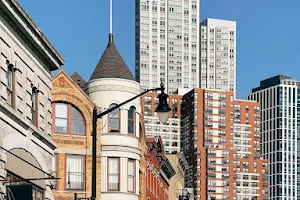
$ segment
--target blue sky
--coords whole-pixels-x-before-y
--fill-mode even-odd
[[[201,21],[208,17],[215,18],[233,20],[237,21],[237,97],[245,99],[251,88],[258,86],[260,80],[279,74],[289,75],[300,81],[300,41],[300,28],[299,24],[300,14],[299,10],[300,4],[300,0],[253,0],[249,1],[245,0],[201,0],[200,17]],[[76,71],[82,75],[84,79],[88,80],[100,58],[108,42],[109,24],[109,0],[19,0],[20,3],[59,52],[65,58],[65,64],[63,68],[66,72],[70,74]],[[135,32],[134,28],[135,20],[134,12],[135,4],[135,0],[114,0],[114,23],[113,30],[115,43],[117,47],[133,74],[134,72],[134,38]]]

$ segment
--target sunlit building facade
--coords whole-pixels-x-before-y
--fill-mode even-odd
[[[199,89],[194,89],[183,96],[181,108],[181,148],[192,171],[185,176],[185,187],[194,189],[194,194],[197,199],[219,200],[228,199],[251,199],[268,200],[267,190],[268,184],[268,171],[267,160],[261,159],[260,152],[260,110],[259,103],[252,101],[238,100],[234,99],[233,93],[219,90]]]
[[[143,0],[136,0],[136,64],[135,69],[136,79],[141,85],[142,89],[146,89],[159,87],[162,81],[165,85],[167,93],[174,93],[177,88],[194,88],[199,86],[199,32],[200,0],[159,0],[155,1]]]
[[[201,46],[200,55],[200,88],[217,89],[229,91],[233,92],[235,97],[236,89],[236,22],[232,21],[209,18],[201,22],[200,27],[200,48]]]

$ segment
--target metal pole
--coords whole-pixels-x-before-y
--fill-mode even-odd
[[[127,100],[111,108],[110,108],[103,112],[98,114],[97,112],[97,108],[95,107],[94,106],[93,115],[93,124],[92,143],[92,191],[91,200],[96,200],[96,164],[97,166],[96,159],[96,154],[97,146],[96,148],[97,142],[97,119],[100,118],[109,113],[125,104],[151,91],[157,91],[159,90],[163,92],[164,90],[163,84],[161,84],[161,87],[147,90],[138,95]]]
[[[97,111],[96,107],[94,107],[93,114],[93,125],[92,142],[92,194],[91,198],[92,200],[96,200],[96,162],[97,154],[96,156],[97,144]]]

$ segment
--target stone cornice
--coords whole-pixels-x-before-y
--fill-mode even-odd
[[[64,64],[64,60],[62,58],[50,43],[33,22],[22,8],[19,3],[14,0],[0,0],[0,14],[5,20],[14,30],[22,39],[35,53],[44,64],[50,66],[51,70],[56,70],[60,66]]]
[[[118,91],[127,92],[131,93],[135,95],[139,94],[142,92],[138,89],[133,87],[124,86],[120,85],[109,84],[111,85],[103,85],[93,86],[89,88],[86,89],[86,92],[89,94],[94,92],[103,91]]]

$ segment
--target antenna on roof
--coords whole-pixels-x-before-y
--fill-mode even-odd
[[[109,38],[109,42],[110,44],[113,43],[113,39],[112,28],[112,19],[113,21],[112,17],[113,18],[112,14],[113,16],[112,9],[113,4],[112,0],[110,0],[110,29]]]
[[[110,34],[112,34],[112,16],[113,18],[112,13],[112,5],[113,7],[112,3],[113,4],[112,0],[110,0]]]

